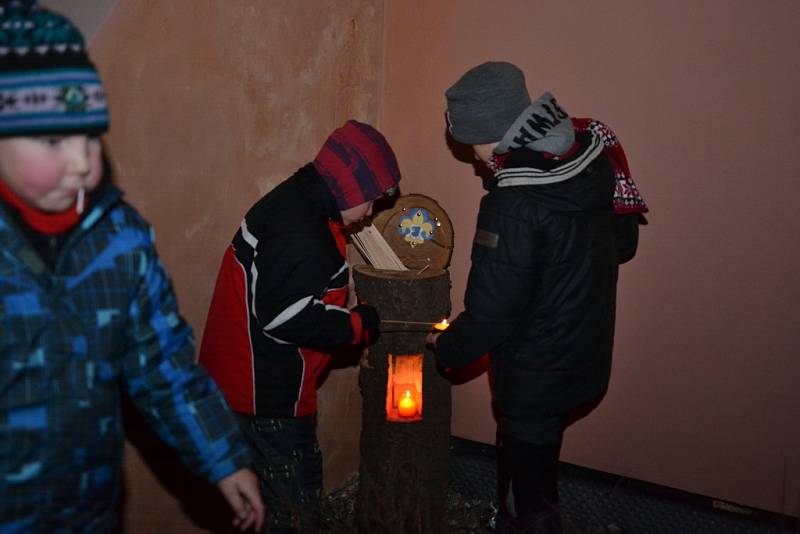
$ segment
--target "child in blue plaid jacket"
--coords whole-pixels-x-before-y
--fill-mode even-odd
[[[116,525],[115,505],[120,497],[124,438],[120,402],[127,395],[165,442],[175,448],[189,469],[217,484],[235,512],[234,524],[243,529],[261,527],[264,512],[255,475],[247,468],[250,454],[221,392],[194,361],[194,344],[190,328],[180,316],[169,278],[157,256],[150,226],[122,197],[103,172],[102,147],[97,136],[107,129],[108,114],[101,82],[86,53],[81,34],[67,19],[37,6],[34,0],[0,0],[0,532],[108,532]]]

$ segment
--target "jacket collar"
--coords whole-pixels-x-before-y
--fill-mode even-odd
[[[532,164],[502,169],[495,173],[496,187],[508,187],[524,185],[542,185],[562,182],[570,179],[582,173],[603,151],[603,144],[600,138],[592,132],[588,132],[588,139],[583,140],[579,148],[567,159],[545,158],[539,153],[532,150],[530,155],[533,160]],[[507,165],[512,161],[506,161]],[[539,162],[534,161],[539,158]]]
[[[35,274],[41,274],[47,270],[47,266],[25,235],[29,232],[33,232],[32,229],[24,227],[24,224],[8,205],[0,201],[0,240],[6,252],[14,256],[22,262]],[[82,235],[89,230],[109,211],[120,201],[123,195],[122,191],[109,182],[103,182],[92,194],[92,200],[89,210],[85,213],[80,222],[70,231],[63,249],[64,251]]]
[[[325,217],[335,222],[341,222],[341,214],[334,198],[330,190],[322,177],[312,164],[309,163],[303,167],[291,178],[312,204],[316,206]]]

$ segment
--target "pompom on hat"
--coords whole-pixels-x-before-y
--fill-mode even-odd
[[[337,207],[342,211],[376,199],[394,190],[401,177],[395,154],[382,134],[370,125],[353,120],[349,120],[330,135],[313,161],[313,166],[322,177],[336,200]]]
[[[36,0],[0,0],[0,137],[56,135],[97,135],[108,130],[109,117],[105,93],[96,69],[88,57],[83,36],[76,26],[65,17],[37,5]]]

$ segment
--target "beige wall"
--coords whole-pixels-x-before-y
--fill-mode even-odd
[[[799,296],[796,204],[800,193],[795,127],[800,120],[797,98],[800,81],[800,4],[792,0],[643,2],[639,0],[544,2],[463,0],[408,0],[387,2],[386,74],[381,123],[395,145],[404,175],[403,187],[438,198],[453,220],[456,236],[452,268],[454,308],[461,309],[476,209],[482,190],[470,166],[454,159],[444,143],[444,90],[468,68],[492,58],[512,61],[524,69],[533,98],[550,89],[571,115],[596,117],[612,125],[624,144],[634,175],[652,209],[651,224],[643,229],[639,257],[622,268],[614,369],[609,395],[595,412],[568,430],[563,457],[565,461],[779,512],[797,513],[800,499],[800,367],[796,313]],[[454,389],[453,434],[491,443],[494,432],[486,375]]]
[[[378,111],[383,19],[383,0],[316,0],[312,3],[288,1],[171,1],[121,0],[93,40],[90,49],[103,75],[111,102],[112,128],[107,140],[119,183],[129,199],[155,226],[160,254],[173,278],[182,310],[200,339],[220,257],[251,203],[313,158],[326,136],[350,117],[374,124]],[[321,392],[320,442],[325,454],[326,486],[340,485],[357,470],[360,406],[355,368],[334,371]],[[193,528],[164,486],[181,491],[185,482],[172,472],[159,485],[134,449],[129,447],[127,464],[129,497],[124,523],[134,532],[184,532]],[[156,450],[148,460],[157,462],[166,451]]]

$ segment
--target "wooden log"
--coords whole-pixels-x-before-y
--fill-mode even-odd
[[[448,486],[448,461],[451,409],[451,384],[437,370],[433,353],[425,347],[426,331],[399,331],[382,333],[376,344],[369,349],[361,364],[359,380],[363,398],[358,498],[356,504],[356,521],[359,532],[409,534],[442,532]],[[448,316],[450,311],[450,279],[447,271],[429,269],[419,275],[414,271],[380,271],[364,264],[354,267],[355,288],[360,301],[366,301],[377,308],[382,316],[396,320],[415,321],[432,324]],[[422,385],[422,420],[407,423],[387,421],[386,407],[388,360],[389,354],[398,355],[421,354],[423,358]]]

